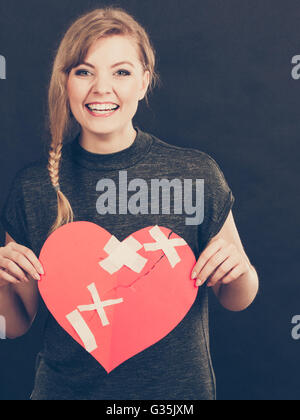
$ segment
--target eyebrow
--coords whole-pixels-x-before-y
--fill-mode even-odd
[[[133,67],[135,66],[130,62],[128,61],[123,61],[121,62],[116,63],[110,67],[113,68],[114,68],[120,65],[127,64]],[[89,63],[84,61],[84,62],[81,63],[85,65],[86,65],[94,69],[95,69],[95,65],[94,67],[93,65]]]

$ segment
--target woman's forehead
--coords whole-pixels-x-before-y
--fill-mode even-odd
[[[100,38],[94,41],[88,50],[87,55],[86,53],[85,61],[92,60],[97,60],[101,58],[101,61],[113,64],[118,61],[129,61],[135,64],[140,61],[139,53],[139,49],[136,41],[128,36],[124,35],[114,35]]]

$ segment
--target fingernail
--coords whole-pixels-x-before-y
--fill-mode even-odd
[[[197,277],[197,273],[195,272],[193,272],[191,276],[192,279],[195,279]]]
[[[39,273],[43,275],[44,275],[44,271],[42,266],[40,264],[39,269]]]
[[[196,282],[196,286],[201,286],[202,282],[202,281],[198,279]]]
[[[40,280],[40,278],[39,274],[35,273],[34,276],[34,277],[36,280]]]

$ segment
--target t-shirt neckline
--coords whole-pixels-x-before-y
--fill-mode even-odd
[[[137,133],[136,137],[133,143],[127,148],[117,152],[108,154],[99,154],[88,151],[81,146],[79,142],[80,132],[73,140],[70,145],[71,152],[73,160],[79,165],[87,169],[96,170],[106,170],[108,171],[128,168],[136,164],[145,157],[150,150],[153,142],[152,136],[144,132],[139,127],[133,126]]]

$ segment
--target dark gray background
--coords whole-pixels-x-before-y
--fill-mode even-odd
[[[259,296],[251,308],[241,313],[231,313],[222,309],[213,296],[211,300],[211,327],[212,353],[217,379],[219,399],[298,399],[300,395],[300,343],[291,339],[291,318],[300,313],[300,288],[298,248],[299,228],[298,142],[299,138],[300,82],[292,79],[292,57],[300,53],[300,5],[298,0],[132,0],[120,1],[42,0],[0,0],[0,54],[5,56],[7,61],[7,80],[0,80],[0,205],[3,205],[11,181],[17,170],[43,155],[45,137],[44,128],[47,88],[54,51],[64,31],[77,16],[94,8],[109,4],[121,6],[134,15],[147,29],[158,54],[158,68],[163,84],[150,98],[151,110],[141,105],[135,121],[141,128],[172,144],[197,148],[210,154],[220,165],[236,199],[233,211],[239,232],[249,258],[258,271],[261,282]],[[34,358],[40,347],[43,318],[39,317],[28,335],[14,341],[0,341],[0,399],[27,399],[32,389]],[[0,231],[2,246],[5,232]]]

